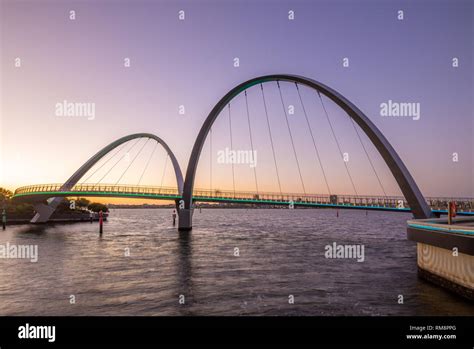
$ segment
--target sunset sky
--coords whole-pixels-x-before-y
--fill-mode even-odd
[[[276,73],[303,75],[328,85],[341,93],[361,109],[384,134],[401,157],[425,196],[474,196],[473,29],[473,1],[465,1],[262,1],[20,1],[1,0],[1,51],[0,186],[11,189],[30,184],[63,182],[93,154],[117,138],[136,132],[153,133],[164,139],[177,157],[184,175],[194,141],[205,118],[221,97],[237,84],[257,76]],[[323,161],[332,193],[354,194],[316,92],[302,87],[301,92]],[[348,117],[333,102],[323,98],[342,149],[351,155],[348,165],[360,194],[380,195],[381,190]],[[301,185],[276,83],[264,84],[283,192],[301,192]],[[281,83],[286,106],[294,105],[295,113],[289,119],[307,192],[327,194],[294,84]],[[261,191],[279,191],[260,91],[258,85],[247,92],[255,148],[258,153],[257,180]],[[227,110],[217,120],[213,130],[213,151],[211,159],[209,142],[204,146],[195,187],[209,188],[211,167],[213,189],[232,189],[231,165],[217,163],[217,152],[231,146]],[[149,156],[153,153],[152,161],[139,184],[175,186],[174,174],[169,160],[163,176],[166,153],[149,141],[121,180],[120,184],[137,184]],[[234,149],[251,150],[244,96],[240,94],[231,104]],[[380,104],[388,101],[420,103],[421,119],[380,116]],[[399,195],[400,191],[385,164],[364,134],[363,141],[389,195]],[[95,118],[55,115],[56,105],[65,101],[95,103]],[[255,190],[253,169],[247,165],[235,165],[237,190]],[[128,165],[120,163],[102,182],[115,183]],[[128,158],[133,159],[143,140],[130,150]],[[185,10],[185,20],[178,20],[179,10]],[[295,20],[288,20],[289,10],[294,10]],[[399,9],[404,11],[404,20],[397,19]],[[349,67],[342,66],[344,57],[349,58]],[[458,58],[459,66],[453,68],[453,58]],[[239,58],[240,67],[234,67],[234,58]],[[71,9],[77,14],[75,20],[70,19]],[[126,58],[130,58],[130,67],[123,66]],[[458,162],[453,161],[453,153],[458,153]],[[91,182],[103,177],[99,172]],[[182,104],[186,114],[178,113]]]

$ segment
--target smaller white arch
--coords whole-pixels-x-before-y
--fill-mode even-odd
[[[70,191],[89,170],[99,161],[111,151],[124,143],[137,138],[149,138],[154,140],[164,148],[170,157],[175,172],[178,190],[179,194],[182,195],[184,182],[181,170],[178,162],[174,154],[166,143],[158,136],[148,133],[135,133],[118,139],[100,150],[85,163],[61,186],[60,191]],[[44,223],[48,221],[60,203],[64,199],[61,197],[54,197],[47,205],[43,203],[38,203],[34,205],[36,213],[30,223]]]

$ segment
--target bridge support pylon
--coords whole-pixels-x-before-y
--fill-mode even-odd
[[[47,205],[43,203],[37,203],[33,205],[36,212],[35,216],[31,219],[30,223],[46,223],[50,218],[54,212],[58,205],[57,203],[61,202],[63,198],[56,198],[48,205]]]
[[[178,229],[181,231],[188,231],[192,230],[192,218],[194,209],[192,208],[190,209],[179,209],[178,212],[179,217],[178,222]]]

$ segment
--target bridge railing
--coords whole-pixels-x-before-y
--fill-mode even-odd
[[[474,198],[469,198],[439,197],[427,197],[426,200],[430,207],[435,210],[447,210],[449,202],[456,202],[457,210],[461,212],[474,212]]]
[[[141,194],[150,194],[161,195],[178,196],[179,194],[177,188],[169,187],[136,186],[124,185],[102,184],[98,185],[94,184],[79,184],[74,186],[66,192],[83,193],[85,194],[90,193],[118,193]],[[31,193],[55,193],[64,192],[63,184],[44,184],[40,185],[37,185],[21,187],[15,191],[14,195],[19,195]]]
[[[357,206],[407,207],[407,202],[403,197],[393,196],[389,197],[369,196],[330,195],[324,194],[279,193],[269,192],[256,193],[254,192],[219,190],[194,189],[193,195],[195,198],[222,199],[232,199],[244,201],[273,202],[282,202],[330,204],[335,204]]]
[[[193,196],[197,198],[206,199],[229,199],[245,201],[272,202],[276,203],[281,202],[332,204],[337,204],[369,206],[380,206],[395,207],[402,202],[406,205],[406,201],[401,197],[356,196],[342,195],[312,194],[266,192],[258,193],[246,191],[237,191],[200,189],[198,187],[194,192]],[[177,196],[178,192],[176,188],[170,187],[137,186],[105,184],[86,184],[77,184],[67,192],[82,193],[115,193],[148,194]],[[34,193],[49,193],[64,192],[63,184],[58,183],[54,184],[43,184],[23,187],[19,188],[15,191],[15,195]]]
[[[269,203],[269,204],[280,203],[307,203],[340,205],[369,207],[370,206],[396,208],[409,208],[406,200],[400,196],[366,196],[344,195],[311,194],[291,193],[262,192],[258,193],[247,191],[234,191],[214,189],[213,190],[196,188],[193,193],[194,198],[204,200],[214,201],[236,200],[244,202]],[[180,198],[177,188],[171,187],[145,186],[140,186],[105,184],[95,184],[85,183],[76,185],[66,192],[72,192],[74,196],[80,193],[84,196],[88,194],[108,193],[113,194],[131,194],[170,197],[170,199]],[[427,197],[426,200],[432,209],[437,210],[446,210],[450,200],[456,202],[458,211],[474,212],[474,198]],[[57,183],[55,184],[43,184],[21,187],[16,190],[14,195],[36,194],[65,192],[63,184]]]

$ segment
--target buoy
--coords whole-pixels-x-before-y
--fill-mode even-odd
[[[450,226],[453,222],[453,218],[456,217],[456,205],[455,201],[449,201],[448,204],[448,223]]]
[[[102,235],[103,231],[103,213],[101,209],[99,212],[99,227],[100,235]]]
[[[3,209],[2,214],[2,227],[4,231],[6,228],[6,223],[7,219],[6,215],[6,211],[7,210]]]

